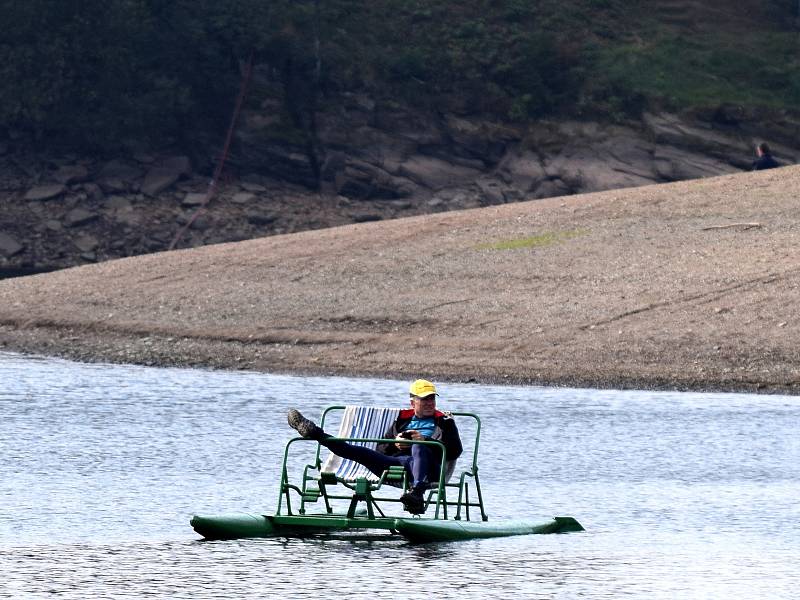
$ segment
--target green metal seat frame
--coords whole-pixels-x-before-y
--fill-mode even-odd
[[[402,491],[409,487],[405,469],[401,466],[389,467],[375,482],[363,476],[352,480],[343,479],[334,473],[322,471],[321,446],[317,446],[313,463],[305,465],[300,483],[295,485],[290,481],[287,467],[290,450],[295,443],[318,442],[297,437],[290,440],[286,446],[283,459],[281,482],[276,516],[318,516],[327,527],[330,517],[340,517],[350,524],[354,520],[365,518],[370,522],[387,517],[382,506],[388,503],[400,503],[397,487]],[[452,483],[447,482],[444,446],[438,441],[406,440],[410,444],[421,444],[440,447],[442,457],[439,479],[429,492],[426,499],[426,509],[434,508],[434,519],[448,519],[454,506],[453,520],[471,520],[470,508],[478,508],[481,521],[489,520],[484,508],[478,473],[477,457],[479,448],[481,421],[476,414],[463,412],[451,412],[452,417],[472,418],[475,422],[475,436],[470,464],[459,473],[457,467],[453,475],[458,474],[458,479]],[[331,439],[349,442],[360,442],[395,443],[395,439],[354,437],[337,437]],[[325,408],[319,425],[324,429],[327,418],[335,411],[345,411],[345,406],[336,405]],[[335,514],[332,500],[350,500],[346,514]],[[313,515],[309,513],[309,506],[317,504],[321,500],[324,506],[324,513]],[[297,514],[292,510],[292,494],[299,496]],[[470,487],[474,488],[476,498],[470,498]],[[365,508],[359,508],[363,502]]]

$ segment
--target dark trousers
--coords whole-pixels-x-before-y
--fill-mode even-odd
[[[428,446],[420,444],[411,444],[411,455],[388,456],[370,449],[340,441],[328,441],[330,438],[322,438],[318,442],[337,455],[363,465],[373,473],[379,476],[390,466],[403,466],[410,477],[412,482],[412,487],[425,489],[429,488],[429,471],[431,466],[432,452]]]

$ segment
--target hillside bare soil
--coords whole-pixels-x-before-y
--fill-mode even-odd
[[[7,349],[48,353],[86,360],[239,368],[275,372],[369,375],[592,386],[800,392],[800,222],[796,203],[800,193],[800,166],[781,169],[346,226],[112,261],[43,275],[0,281],[0,344]]]

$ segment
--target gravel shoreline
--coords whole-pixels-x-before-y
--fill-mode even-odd
[[[156,367],[168,367],[267,372],[274,374],[304,376],[337,376],[357,378],[369,377],[404,380],[416,376],[417,372],[376,370],[368,367],[351,365],[317,366],[306,363],[289,363],[274,357],[265,364],[264,351],[251,349],[239,342],[229,342],[185,338],[178,341],[170,336],[147,335],[143,337],[114,334],[87,335],[70,328],[33,328],[21,329],[4,326],[0,328],[0,350],[39,356],[48,356],[85,363],[128,364]],[[614,373],[588,373],[550,374],[533,377],[522,374],[502,373],[482,369],[478,366],[462,371],[442,371],[434,369],[417,373],[445,382],[601,389],[619,389],[796,394],[795,388],[778,382],[725,380],[720,373],[707,371],[705,377],[687,377],[682,374],[665,372],[644,377],[618,375]]]
[[[774,170],[355,225],[125,259],[0,282],[0,349],[58,356],[84,361],[254,370],[262,372],[385,377],[583,387],[800,393],[800,263],[796,250],[800,236],[796,202],[800,188],[800,166]]]

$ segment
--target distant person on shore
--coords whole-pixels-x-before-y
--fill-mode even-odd
[[[765,142],[761,142],[756,147],[756,152],[757,158],[752,164],[752,170],[762,170],[774,168],[782,166],[773,158],[769,145]]]

